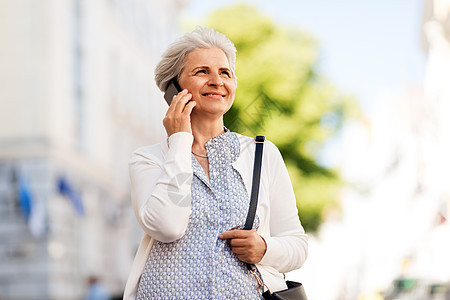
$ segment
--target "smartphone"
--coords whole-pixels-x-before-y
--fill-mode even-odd
[[[164,97],[169,106],[170,105],[174,96],[175,95],[182,91],[182,90],[178,83],[176,79],[175,78],[171,80],[165,92]]]

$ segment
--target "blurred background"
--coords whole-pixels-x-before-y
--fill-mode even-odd
[[[236,44],[238,85],[235,103],[225,117],[225,123],[231,130],[248,135],[263,134],[279,147],[287,164],[297,197],[300,218],[310,238],[309,258],[301,269],[289,273],[286,277],[303,282],[310,300],[355,299],[450,299],[450,226],[448,220],[450,200],[449,168],[450,138],[450,0],[287,1],[123,0],[0,0],[0,299],[83,299],[91,291],[120,299],[132,260],[143,233],[136,221],[131,207],[127,160],[136,147],[158,142],[166,137],[162,122],[167,106],[153,79],[154,67],[168,44],[181,34],[200,25],[212,27],[224,33]]]

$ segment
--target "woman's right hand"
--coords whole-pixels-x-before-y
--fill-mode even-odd
[[[191,113],[196,104],[196,102],[192,100],[192,94],[187,91],[189,90],[185,89],[174,96],[174,97],[163,120],[163,124],[168,135],[169,136],[177,132],[185,132],[192,133],[190,118]]]

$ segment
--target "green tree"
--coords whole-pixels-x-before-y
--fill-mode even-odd
[[[318,164],[318,155],[328,139],[337,133],[343,122],[350,114],[357,112],[357,104],[351,97],[342,95],[325,79],[316,72],[318,61],[319,49],[317,41],[312,37],[299,29],[277,25],[268,17],[262,14],[254,7],[242,4],[229,7],[220,9],[212,13],[206,20],[206,26],[214,28],[223,33],[235,43],[238,53],[237,66],[238,86],[234,105],[225,116],[225,125],[232,130],[247,135],[263,134],[277,145],[283,156],[289,171],[298,203],[299,213],[306,231],[315,232],[323,220],[324,211],[331,207],[338,208],[340,180],[337,172]]]

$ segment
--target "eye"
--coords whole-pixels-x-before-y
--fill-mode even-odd
[[[196,70],[195,75],[200,74],[206,74],[206,70],[202,69],[197,71]]]
[[[227,77],[231,77],[231,76],[230,72],[225,70],[224,72],[223,70],[221,74],[227,76]]]

